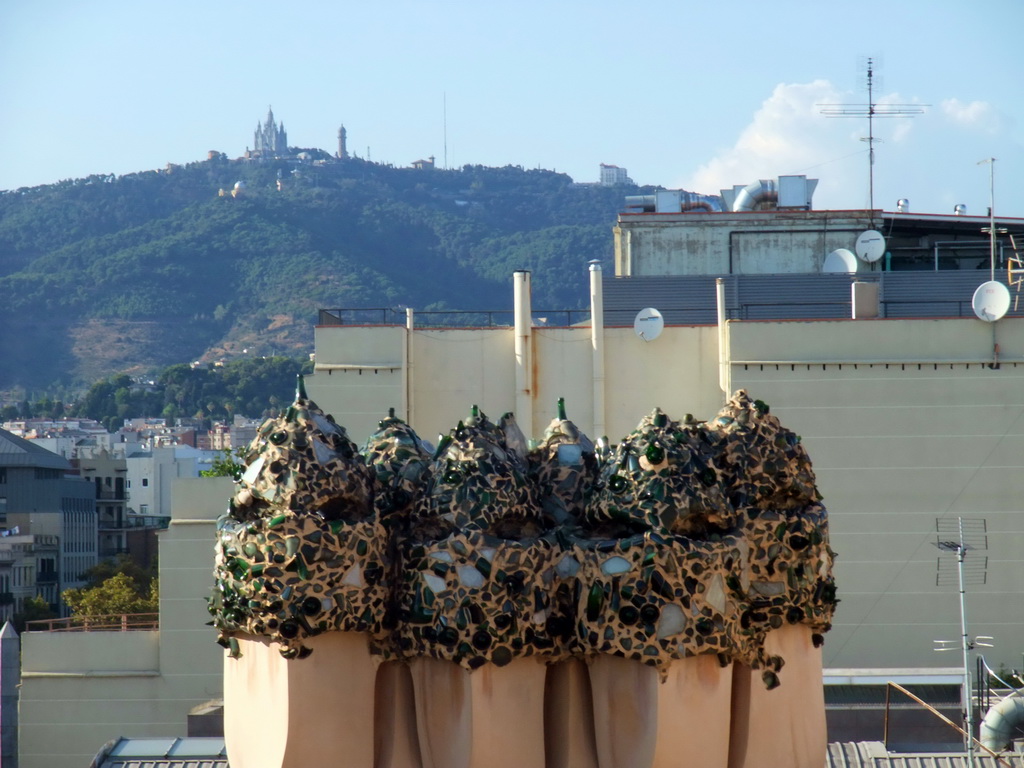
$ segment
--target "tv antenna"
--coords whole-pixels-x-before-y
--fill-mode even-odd
[[[994,192],[995,164],[996,158],[990,157],[978,162],[978,165],[988,164],[990,167],[990,202],[989,211],[990,227],[981,229],[982,233],[989,234],[990,244],[990,280],[995,281],[996,243],[998,234],[1007,234],[1006,228],[996,228],[995,223]]]
[[[1015,288],[1014,305],[1014,310],[1016,313],[1021,288],[1024,283],[1024,238],[1020,235],[1011,234],[1010,239],[1013,252],[1008,258],[1007,272],[1008,280],[1008,285]]]
[[[873,176],[874,162],[874,143],[882,141],[874,136],[873,125],[874,118],[891,118],[910,117],[923,113],[925,105],[898,103],[879,105],[874,101],[873,88],[874,72],[873,59],[869,57],[867,61],[867,89],[868,101],[866,105],[861,103],[828,105],[820,112],[827,117],[836,118],[868,118],[868,136],[860,138],[867,143],[869,148],[869,209],[874,210],[873,198],[874,188]]]
[[[940,586],[956,583],[959,588],[959,598],[961,637],[958,645],[962,652],[964,681],[963,694],[967,764],[970,768],[974,768],[973,707],[973,697],[970,672],[970,653],[976,644],[991,647],[987,642],[991,637],[978,637],[977,642],[968,636],[966,613],[965,584],[985,584],[987,580],[987,557],[973,557],[970,563],[966,562],[968,552],[987,550],[987,524],[984,518],[970,519],[958,518],[936,518],[936,546],[941,552],[956,554],[956,581],[953,580],[952,568],[943,566],[949,560],[939,557],[935,583]],[[937,651],[954,650],[958,646],[951,641],[938,640]]]

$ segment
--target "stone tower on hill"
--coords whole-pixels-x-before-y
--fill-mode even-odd
[[[343,124],[338,130],[338,148],[336,157],[341,160],[346,160],[349,156],[347,150],[347,132]]]

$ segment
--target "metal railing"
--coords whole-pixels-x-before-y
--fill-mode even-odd
[[[154,630],[159,628],[159,613],[141,613],[139,614],[125,614],[89,617],[71,617],[59,619],[36,620],[25,622],[25,632],[46,632],[69,631],[87,632],[92,631],[121,631]]]
[[[133,529],[165,529],[169,527],[170,517],[157,515],[140,515],[127,514],[114,518],[99,517],[98,526],[100,531],[115,531]]]
[[[512,327],[514,323],[514,310],[443,310],[415,312],[414,321],[417,328],[451,328]],[[404,326],[406,322],[405,309],[384,308],[343,308],[318,310],[318,326]],[[568,327],[590,319],[590,309],[532,310],[533,325],[540,327]]]

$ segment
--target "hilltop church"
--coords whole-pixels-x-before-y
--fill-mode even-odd
[[[246,152],[246,157],[272,157],[285,156],[289,154],[286,131],[283,122],[278,128],[271,108],[269,106],[266,120],[263,125],[257,124],[254,134],[254,142],[253,149]]]

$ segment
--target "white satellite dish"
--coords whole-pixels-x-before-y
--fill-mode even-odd
[[[634,322],[634,330],[637,336],[646,342],[656,339],[661,333],[664,327],[664,320],[662,315],[657,309],[651,308],[644,308],[637,313]]]
[[[987,281],[979,286],[974,293],[972,301],[972,307],[977,317],[986,322],[994,322],[1004,317],[1010,306],[1010,293],[1007,287],[998,281]]]
[[[867,263],[873,263],[877,261],[884,255],[886,244],[884,236],[879,232],[875,230],[868,230],[861,233],[858,237],[855,244],[855,251],[858,258]]]
[[[856,273],[858,269],[858,264],[856,256],[848,249],[841,248],[833,251],[825,258],[822,268],[822,272],[827,273]]]

